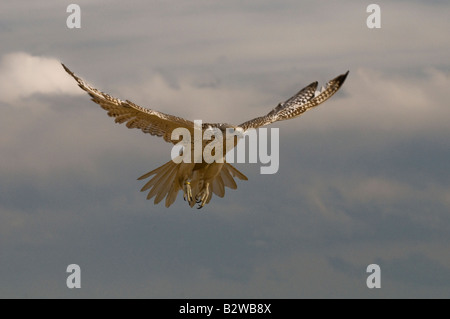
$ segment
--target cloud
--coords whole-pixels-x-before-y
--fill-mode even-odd
[[[392,289],[392,282],[400,282],[409,286],[415,287],[426,286],[437,286],[450,287],[450,269],[443,263],[430,257],[426,253],[418,252],[406,252],[397,251],[396,256],[391,258],[376,258],[372,261],[381,266],[382,272],[382,276],[388,287]],[[365,265],[355,265],[352,261],[346,260],[340,257],[329,257],[329,263],[334,269],[347,275],[352,276],[362,273]]]
[[[445,70],[434,68],[415,69],[415,74],[391,74],[390,70],[381,71],[370,68],[358,68],[351,71],[347,80],[340,92],[331,100],[314,111],[322,114],[313,116],[309,113],[304,115],[302,125],[298,126],[295,122],[287,122],[286,126],[306,131],[343,131],[356,130],[366,135],[374,144],[386,142],[414,135],[420,135],[448,131],[447,119],[450,115],[450,110],[447,106],[446,90],[450,85],[450,73]],[[389,140],[380,139],[381,134],[390,135]]]
[[[82,93],[63,70],[59,61],[54,58],[33,56],[24,52],[15,52],[3,55],[0,61],[0,101],[10,104],[17,104],[19,100],[27,98],[35,94],[61,94],[78,95]]]
[[[251,112],[261,112],[265,113],[269,111],[271,106],[266,109],[254,110],[248,110],[253,107],[264,105],[264,100],[270,97],[267,93],[257,91],[253,88],[246,87],[242,88],[225,86],[215,82],[207,77],[179,77],[176,82],[172,84],[160,74],[156,74],[142,83],[135,83],[125,85],[117,89],[119,98],[128,99],[144,107],[187,118],[191,120],[201,120],[204,122],[224,122],[234,124],[238,124],[243,122],[250,118],[262,115],[258,113],[252,115]]]
[[[356,1],[329,4],[310,1],[254,2],[231,1],[212,3],[197,0],[175,7],[160,1],[124,3],[114,1],[82,2],[82,29],[69,31],[65,24],[67,3],[44,0],[45,10],[24,10],[19,2],[6,2],[0,13],[0,30],[4,44],[0,50],[0,107],[9,111],[0,118],[0,249],[1,253],[0,296],[108,297],[299,297],[448,296],[448,286],[438,283],[449,278],[448,236],[450,203],[448,127],[449,47],[446,33],[448,4],[382,2],[382,30],[368,30],[365,24],[367,4]],[[323,83],[350,68],[350,74],[342,90],[327,103],[297,119],[272,125],[280,128],[280,171],[275,175],[261,176],[253,165],[239,165],[250,181],[239,181],[238,190],[229,190],[224,198],[216,198],[200,212],[190,210],[181,199],[168,209],[146,201],[135,178],[167,161],[171,147],[162,140],[116,124],[66,74],[55,57],[60,57],[72,70],[98,89],[156,110],[193,119],[238,123],[263,114],[313,80]],[[76,262],[83,268],[83,289],[77,292],[66,290],[64,272],[68,264]],[[375,293],[365,287],[367,264],[381,262],[383,289]],[[412,279],[428,271],[421,281]]]

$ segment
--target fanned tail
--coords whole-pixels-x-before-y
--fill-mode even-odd
[[[174,161],[170,161],[165,164],[150,172],[145,174],[137,179],[139,180],[143,180],[153,176],[153,178],[144,185],[141,190],[142,192],[150,190],[147,198],[149,201],[152,197],[156,196],[154,202],[156,204],[160,203],[166,196],[165,206],[168,207],[175,201],[178,193],[181,188],[176,178],[178,173],[179,165],[173,162]]]
[[[232,189],[237,189],[237,185],[234,178],[236,177],[242,180],[248,180],[248,178],[233,166],[229,163],[225,162],[220,172],[213,181],[211,185],[212,187],[212,191],[209,198],[208,197],[207,204],[211,199],[213,193],[220,197],[224,197],[225,193],[225,187],[228,187]]]
[[[178,179],[179,175],[182,174],[183,169],[180,169],[180,164],[170,161],[163,165],[139,177],[138,180],[143,180],[148,178],[152,178],[141,188],[141,192],[149,191],[147,198],[149,200],[155,196],[154,204],[158,204],[165,198],[165,206],[168,207],[172,205],[175,201],[179,191],[183,189]],[[210,185],[211,191],[207,199],[206,203],[210,202],[213,193],[220,197],[224,197],[226,187],[233,189],[238,188],[235,179],[248,180],[247,177],[229,163],[224,163],[220,172],[214,179]],[[194,199],[203,187],[203,175],[198,171],[194,171],[191,177],[192,194]],[[192,208],[195,204],[195,201],[189,203]]]

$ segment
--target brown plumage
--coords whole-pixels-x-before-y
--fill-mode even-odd
[[[165,204],[168,208],[175,201],[179,191],[183,189],[184,197],[192,208],[198,202],[198,209],[210,202],[213,193],[220,197],[224,196],[226,187],[236,190],[237,186],[235,179],[247,180],[246,176],[224,160],[227,151],[224,147],[223,163],[216,162],[210,163],[205,162],[199,163],[177,163],[172,160],[139,178],[140,181],[152,177],[143,187],[140,191],[149,191],[147,199],[155,197],[154,201],[156,205],[165,198]],[[63,64],[64,69],[75,79],[80,87],[90,95],[92,100],[106,110],[108,115],[115,118],[115,123],[125,123],[128,128],[136,128],[152,135],[162,137],[166,142],[177,144],[178,140],[171,140],[172,132],[178,128],[186,129],[194,136],[194,122],[153,110],[141,107],[128,100],[117,99],[90,86],[77,76]],[[229,127],[243,132],[276,122],[294,118],[299,116],[306,111],[322,103],[332,96],[343,84],[349,72],[347,72],[328,82],[326,87],[317,92],[317,82],[312,83],[284,102],[279,104],[265,116],[258,117],[237,126],[221,123],[203,123],[202,128],[202,135],[205,130],[213,128],[220,129],[223,133]],[[212,141],[203,141],[203,149],[206,145]]]

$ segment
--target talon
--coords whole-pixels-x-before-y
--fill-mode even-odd
[[[192,189],[190,185],[190,182],[186,181],[184,184],[184,193],[183,197],[186,202],[186,200],[190,203],[192,202],[193,198],[192,193]]]
[[[200,209],[205,206],[205,205],[210,193],[209,194],[209,190],[208,186],[204,188],[203,189],[200,193],[197,194],[196,199],[196,203],[199,204],[197,208],[198,209]]]
[[[205,201],[201,200],[203,201],[199,202],[199,204],[197,208],[198,209],[200,209],[204,207],[205,203]]]

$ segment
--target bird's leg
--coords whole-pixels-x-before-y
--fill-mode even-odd
[[[183,189],[184,193],[183,196],[185,201],[187,200],[190,204],[193,201],[192,190],[191,186],[189,181],[185,181],[183,184]]]
[[[199,204],[197,208],[200,209],[205,205],[207,200],[208,200],[210,194],[209,185],[210,185],[209,183],[205,183],[204,187],[202,189],[196,196],[196,202]]]

